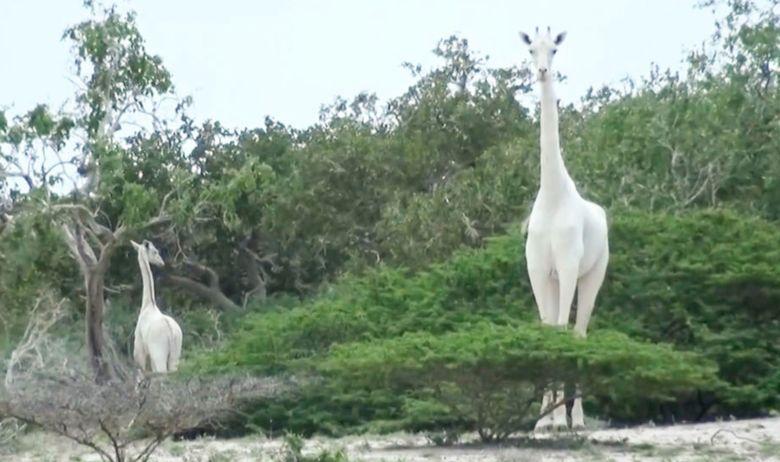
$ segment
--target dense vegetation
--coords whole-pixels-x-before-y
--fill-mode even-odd
[[[582,350],[567,359],[575,361],[573,368],[541,367],[537,361],[554,361],[563,352],[557,336],[528,340],[530,325],[537,317],[523,260],[523,239],[518,231],[490,239],[482,249],[459,252],[445,263],[412,273],[399,268],[379,267],[360,277],[349,277],[320,296],[290,308],[285,306],[247,315],[221,351],[200,358],[191,365],[195,370],[246,367],[265,373],[297,371],[322,363],[342,366],[328,369],[331,377],[344,380],[327,389],[317,383],[306,400],[296,402],[293,413],[259,403],[254,423],[263,427],[292,415],[292,424],[300,431],[312,431],[323,414],[336,421],[361,408],[371,410],[383,407],[393,411],[382,419],[398,418],[405,402],[421,391],[413,386],[408,397],[398,392],[390,378],[397,373],[394,361],[418,371],[441,372],[424,364],[439,357],[437,348],[465,346],[480,349],[483,360],[500,362],[486,369],[508,374],[507,361],[518,367],[514,377],[518,386],[530,376],[544,383],[570,369],[587,371],[596,366],[582,366],[620,354],[643,376],[621,393],[613,382],[591,386],[591,392],[613,393],[611,397],[590,396],[592,408],[606,418],[634,421],[700,418],[708,413],[750,415],[779,406],[778,379],[780,269],[774,264],[780,255],[780,231],[773,223],[724,210],[710,210],[676,214],[624,211],[613,218],[610,277],[601,292],[599,310],[587,344],[595,350]],[[671,403],[652,399],[653,393],[678,384],[668,378],[689,379],[674,367],[685,366],[690,374],[703,374],[707,364],[702,357],[718,363],[718,377],[698,384],[697,393],[680,394]],[[681,350],[699,353],[699,364],[668,356],[608,331],[615,328],[638,340],[675,344]],[[413,333],[411,339],[438,342],[440,334],[453,334],[453,344],[430,344],[432,358],[423,351],[401,351],[392,359],[395,349],[409,346],[398,340]],[[492,342],[501,342],[503,334],[534,358],[519,358],[509,349],[496,347]],[[376,376],[377,383],[354,390],[353,374]],[[472,352],[449,351],[448,359],[468,360]],[[668,381],[660,384],[651,380],[655,366]],[[618,379],[632,381],[630,370],[623,370]],[[355,362],[338,362],[345,350]],[[432,423],[416,418],[411,428]],[[341,345],[333,359],[330,347]],[[334,396],[340,396],[340,406],[334,408]],[[463,379],[475,376],[470,370],[462,374]],[[376,363],[371,362],[383,349],[387,348]],[[372,396],[360,396],[369,389]]]
[[[560,380],[582,383],[591,415],[628,421],[758,414],[780,407],[780,161],[779,20],[776,0],[705,2],[721,13],[711,42],[688,56],[686,73],[658,70],[622,88],[593,89],[580,104],[560,108],[566,164],[585,195],[609,209],[613,255],[587,342],[539,327],[524,268],[521,225],[538,185],[538,114],[518,103],[518,96],[534,90],[527,67],[493,68],[460,37],[445,38],[434,50],[441,64],[430,71],[410,66],[417,83],[382,107],[370,93],[324,107],[318,124],[301,130],[268,118],[260,127],[233,131],[212,120],[198,125],[187,115],[188,99],[178,97],[161,59],[147,51],[132,14],[90,7],[91,18],[66,31],[81,82],[74,105],[56,112],[43,105],[13,116],[0,111],[0,264],[1,350],[7,355],[22,333],[32,304],[43,293],[70,300],[64,333],[87,330],[86,353],[98,377],[108,375],[102,331],[127,355],[141,286],[128,238],[153,238],[170,264],[157,275],[159,303],[181,321],[185,335],[185,370],[192,374],[250,371],[259,374],[296,374],[305,384],[295,397],[250,403],[233,428],[337,433],[350,429],[479,429],[486,439],[504,437],[506,428],[526,428],[537,411],[541,386]]]

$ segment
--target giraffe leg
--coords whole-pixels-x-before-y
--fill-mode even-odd
[[[151,352],[150,356],[152,365],[152,371],[157,373],[164,372],[168,372],[168,357],[167,353],[157,350]]]
[[[568,324],[572,304],[577,286],[577,277],[578,269],[576,265],[566,265],[558,268],[559,294],[559,305],[557,316],[554,323],[558,326],[566,327]]]
[[[557,281],[551,278],[549,270],[540,268],[528,268],[529,277],[541,320],[543,324],[554,324],[557,315],[558,299],[558,285]]]
[[[571,416],[572,424],[571,426],[573,430],[584,429],[584,414],[582,406],[582,401],[580,397],[576,397],[574,401],[571,412]],[[577,389],[577,393],[579,396],[580,392],[579,386]]]
[[[549,276],[549,271],[544,270],[540,271],[534,271],[529,268],[529,274],[533,291],[538,305],[541,321],[545,324],[553,324],[557,313],[559,291],[558,282]],[[549,413],[540,418],[535,425],[535,431],[545,431],[554,426],[553,413]],[[554,394],[552,390],[548,390],[544,392],[540,413],[544,414],[550,406],[555,402],[554,398]]]
[[[608,251],[606,248],[603,256],[599,259],[594,267],[579,280],[577,291],[578,300],[576,321],[574,330],[576,335],[586,338],[587,333],[587,329],[595,304],[596,297],[604,279],[608,261]],[[582,401],[579,397],[575,399],[572,411],[572,428],[576,429],[580,429],[584,428],[584,414],[582,406]],[[576,394],[581,395],[581,391],[578,385]]]
[[[559,431],[568,429],[567,410],[564,399],[565,395],[563,386],[559,386],[554,395],[555,399],[554,403],[561,403],[552,411],[553,423],[553,428]]]
[[[571,304],[573,300],[576,288],[577,278],[577,267],[570,265],[562,265],[558,267],[559,300],[559,306],[555,325],[566,328],[571,309]],[[553,412],[553,427],[558,430],[563,430],[568,429],[567,406],[561,403]],[[565,387],[560,383],[555,393],[555,402],[560,403],[565,402]]]
[[[134,346],[133,355],[136,365],[143,371],[147,370],[146,369],[147,353],[139,334],[136,330],[134,341]]]
[[[555,384],[552,389],[551,398],[548,405],[550,406],[558,404],[552,412],[547,416],[550,420],[550,428],[555,431],[565,430],[568,426],[567,421],[567,413],[565,404],[559,404],[564,402],[564,389],[562,384]],[[550,287],[549,301],[552,307],[549,311],[550,313],[551,324],[554,326],[564,306],[560,302],[563,292],[559,272],[559,280],[552,280]]]
[[[151,361],[152,371],[156,373],[164,372],[168,372],[169,346],[167,336],[161,335],[150,340],[148,344],[148,351]]]
[[[559,291],[559,301],[557,317],[553,321],[557,326],[567,327],[577,285],[579,274],[579,268],[583,252],[582,233],[574,227],[567,227],[558,232],[553,234],[552,244],[555,267],[558,275]]]
[[[575,334],[585,337],[587,333],[587,328],[594,308],[597,295],[604,280],[609,256],[608,249],[605,249],[604,253],[591,270],[580,278],[577,290],[578,299],[577,304],[577,313],[575,327]]]
[[[559,232],[554,234],[552,244],[559,285],[559,302],[557,315],[555,322],[557,326],[567,328],[578,282],[580,262],[584,251],[581,231],[576,226],[562,228]],[[567,405],[561,405],[554,413],[554,427],[561,429],[569,429],[569,422],[567,416]],[[557,402],[565,402],[567,397],[565,393],[565,387],[562,383],[556,393]]]
[[[546,431],[550,429],[553,425],[553,421],[552,412],[539,418],[534,427],[534,431]],[[554,402],[553,397],[553,392],[549,390],[544,393],[542,404],[540,409],[540,413],[545,413],[550,405]]]

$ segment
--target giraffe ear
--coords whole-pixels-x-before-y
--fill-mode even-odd
[[[132,240],[130,240],[130,242],[135,249],[138,250],[140,249],[141,245]]]
[[[555,45],[560,45],[564,40],[566,36],[566,32],[561,32],[556,36],[555,41],[554,40]]]
[[[525,33],[521,31],[520,33],[519,31],[519,35],[524,42],[528,45],[529,45],[532,43],[531,39],[528,34]]]

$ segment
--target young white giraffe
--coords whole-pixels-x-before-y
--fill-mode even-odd
[[[141,272],[143,284],[142,304],[134,335],[134,358],[136,363],[142,370],[146,370],[147,358],[150,358],[152,372],[171,372],[176,370],[181,355],[182,337],[182,332],[177,322],[169,316],[163,314],[156,305],[154,293],[154,285],[150,263],[160,266],[165,266],[155,246],[150,242],[146,240],[141,244],[131,241],[138,254],[138,261]]]
[[[563,162],[560,147],[557,103],[553,87],[555,77],[551,67],[553,57],[565,37],[565,32],[553,37],[549,29],[542,35],[537,31],[533,40],[525,33],[520,34],[530,50],[541,90],[541,119],[540,124],[541,170],[540,187],[528,221],[526,249],[527,269],[542,323],[564,327],[568,325],[571,307],[576,289],[578,295],[576,320],[574,332],[585,338],[597,294],[603,282],[609,257],[606,213],[600,206],[581,197]],[[558,407],[537,422],[536,429],[568,427],[565,405]],[[572,427],[583,427],[584,421],[581,399],[576,398],[571,413]],[[550,405],[563,401],[563,388],[545,393],[542,405],[543,413]]]

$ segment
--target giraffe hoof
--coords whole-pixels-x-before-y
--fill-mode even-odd
[[[534,428],[534,433],[564,433],[569,431],[568,425],[558,423],[550,422],[543,422],[539,421]]]
[[[552,427],[552,431],[556,433],[565,433],[569,431],[570,430],[567,424],[557,424]]]
[[[534,428],[534,432],[541,433],[551,432],[554,427],[552,419],[547,418],[543,418],[538,420]]]

